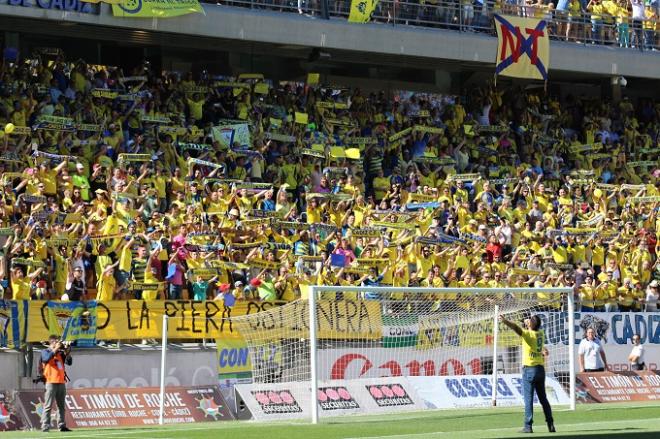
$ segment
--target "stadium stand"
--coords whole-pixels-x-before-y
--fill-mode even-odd
[[[0,172],[2,176],[0,281],[6,298],[25,299],[156,299],[185,297],[223,301],[230,306],[237,300],[293,300],[305,295],[309,284],[477,287],[573,286],[583,311],[657,311],[659,268],[657,261],[658,236],[660,104],[650,100],[612,102],[569,96],[563,99],[545,94],[542,89],[498,88],[488,83],[462,96],[402,92],[386,93],[319,84],[312,74],[306,83],[268,81],[258,74],[228,77],[158,74],[146,63],[125,74],[118,68],[67,61],[61,53],[49,63],[40,56],[16,64],[4,63],[1,74],[0,124],[4,129]]]
[[[532,1],[517,2],[513,1],[454,1],[438,0],[422,2],[379,0],[370,21],[392,25],[429,27],[495,35],[493,24],[493,14],[504,14],[550,20],[549,30],[551,39],[587,44],[595,44],[655,51],[660,47],[660,23],[659,19],[660,2],[654,1],[609,0],[601,1],[560,0],[556,2]],[[345,19],[349,16],[350,1],[309,1],[233,0],[218,4],[261,10],[306,14],[312,17],[340,18]]]

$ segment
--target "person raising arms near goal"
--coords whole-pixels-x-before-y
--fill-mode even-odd
[[[524,320],[526,330],[500,315],[499,320],[511,329],[522,338],[522,357],[523,369],[522,373],[523,395],[525,406],[524,426],[520,433],[532,433],[534,392],[535,391],[542,406],[549,432],[555,432],[552,410],[546,395],[545,384],[545,358],[548,354],[548,350],[544,346],[544,331],[540,329],[541,321],[536,314]]]

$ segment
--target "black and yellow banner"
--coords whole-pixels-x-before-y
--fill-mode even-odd
[[[372,15],[376,8],[378,4],[378,0],[352,0],[351,3],[350,13],[348,19],[349,22],[358,23],[365,23],[370,21]]]
[[[127,300],[102,302],[90,301],[82,307],[94,313],[85,313],[86,319],[71,319],[79,317],[81,302],[62,302],[63,306],[58,306],[58,302],[49,301],[0,301],[0,322],[5,329],[0,340],[6,345],[17,345],[19,341],[36,342],[46,341],[52,333],[62,334],[67,330],[81,334],[72,339],[83,339],[82,334],[95,334],[97,340],[123,340],[153,338],[158,340],[162,335],[162,319],[165,314],[169,319],[168,338],[173,339],[227,338],[239,338],[238,329],[234,321],[236,317],[261,313],[259,317],[242,321],[244,331],[266,331],[280,338],[294,337],[305,338],[309,327],[308,301],[299,300],[294,302],[262,302],[240,301],[231,307],[225,306],[223,301],[197,301],[181,300],[152,301]],[[319,337],[333,339],[377,339],[381,337],[382,319],[378,302],[344,300],[334,301],[325,300],[317,302],[317,317]],[[84,321],[86,327],[80,331],[78,321]]]
[[[112,4],[113,16],[118,17],[151,18],[170,18],[193,13],[200,13],[204,14],[204,11],[198,0],[128,0],[124,0],[116,4]]]

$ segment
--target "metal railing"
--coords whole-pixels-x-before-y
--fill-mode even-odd
[[[493,13],[548,19],[550,39],[588,45],[601,45],[647,51],[660,51],[660,22],[656,19],[634,20],[630,17],[621,19],[605,13],[593,15],[588,11],[575,12],[550,10],[543,6],[525,6],[505,4],[499,10],[491,0],[481,3],[467,3],[463,0],[429,0],[413,1],[381,0],[373,13],[371,22],[399,26],[418,26],[495,35],[493,20]],[[236,0],[215,2],[203,0],[204,3],[214,3],[222,5],[300,14],[315,18],[336,18],[347,19],[350,11],[351,0]]]
[[[326,2],[330,0],[241,0],[213,1],[201,0],[202,3],[208,3],[220,5],[232,6],[248,8],[256,10],[266,10],[279,12],[305,14],[312,16],[321,16],[321,2]]]

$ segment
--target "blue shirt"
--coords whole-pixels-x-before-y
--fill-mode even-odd
[[[424,155],[427,143],[427,139],[425,135],[423,138],[414,142],[412,149],[412,154],[413,158],[416,158]]]
[[[46,349],[41,351],[41,360],[43,363],[47,363],[49,361],[54,357],[55,353],[50,349]]]
[[[55,88],[50,88],[50,90],[51,102],[55,104],[56,103],[58,102],[59,97],[63,94],[59,89]]]
[[[49,361],[57,354],[49,348],[41,351],[41,362],[46,363]],[[64,359],[64,363],[67,365],[71,365],[72,363],[72,357],[68,354]]]
[[[378,287],[383,279],[383,275],[379,275],[374,280],[368,277],[362,281],[362,286],[367,286],[367,287],[371,286]],[[365,292],[364,296],[366,300],[380,300],[380,294],[374,291]]]

